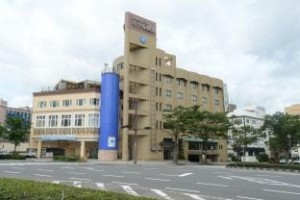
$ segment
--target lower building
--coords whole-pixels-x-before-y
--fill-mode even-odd
[[[296,104],[291,106],[285,107],[285,111],[287,114],[294,115],[300,115],[300,104]]]

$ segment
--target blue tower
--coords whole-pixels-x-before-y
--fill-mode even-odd
[[[100,125],[98,149],[98,160],[116,160],[118,153],[118,149],[119,113],[119,98],[120,100],[119,93],[120,95],[119,88],[119,82],[120,80],[119,75],[106,65],[105,64],[105,68],[102,73],[101,78],[102,78],[101,85],[101,95],[100,118]]]

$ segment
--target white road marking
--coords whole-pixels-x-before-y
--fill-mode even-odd
[[[146,178],[144,179],[156,181],[160,181],[169,182],[171,180],[161,179],[156,179],[144,177]]]
[[[223,172],[214,172],[212,173],[219,174],[233,174],[235,173]]]
[[[300,193],[298,193],[286,191],[273,190],[267,189],[263,189],[263,191],[271,192],[278,193],[289,194],[300,195]]]
[[[169,187],[165,187],[165,189],[169,190],[180,191],[187,192],[200,193],[199,191],[195,190],[184,189],[176,188]]]
[[[104,190],[105,188],[104,184],[102,183],[96,183],[96,186],[100,189]]]
[[[101,176],[108,177],[114,177],[121,178],[125,176],[113,175],[103,175]]]
[[[53,184],[60,184],[60,181],[52,181]]]
[[[66,167],[61,167],[59,168],[70,169],[75,169],[75,167],[64,166]]]
[[[195,194],[183,193],[181,194],[183,194],[190,197],[191,198],[197,200],[207,200]]]
[[[21,172],[9,171],[3,171],[6,173],[19,174]]]
[[[249,197],[239,196],[235,196],[238,198],[246,199],[255,200],[263,200],[265,199],[261,199]]]
[[[139,185],[135,183],[131,183],[119,182],[113,181],[112,183],[124,185]]]
[[[37,170],[42,171],[51,172],[55,170],[47,169],[39,169]]]
[[[281,176],[267,175],[256,175],[254,176],[263,177],[281,177]]]
[[[80,181],[74,181],[73,183],[73,187],[74,186],[78,188],[81,188],[82,186]]]
[[[204,185],[211,186],[224,187],[228,187],[228,185],[219,184],[209,183],[204,183],[198,182],[195,184]]]
[[[178,175],[178,177],[182,177],[187,176],[192,174],[194,173],[186,173],[184,174]]]
[[[145,170],[155,170],[159,168],[157,168],[145,168]]]
[[[51,177],[49,178],[53,177],[50,175],[38,174],[34,174],[35,176],[46,177]]]
[[[165,193],[160,190],[156,189],[152,189],[150,190],[157,194],[163,198],[167,200],[174,200],[170,197]]]
[[[66,173],[74,174],[85,175],[87,173],[75,172],[68,172]]]
[[[233,178],[221,176],[217,176],[220,178],[226,179],[229,180],[233,180]]]
[[[138,172],[122,172],[120,173],[131,174],[141,174]]]
[[[135,196],[140,196],[138,193],[134,191],[131,187],[126,185],[122,185],[122,188],[129,194]]]
[[[24,169],[26,168],[16,167],[11,167],[11,169],[26,170]]]
[[[90,181],[90,179],[78,178],[68,178],[71,180],[79,180],[86,181]]]

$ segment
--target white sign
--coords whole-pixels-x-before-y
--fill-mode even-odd
[[[114,137],[108,137],[108,147],[116,147],[116,138]]]
[[[55,141],[62,140],[71,141],[75,141],[76,139],[75,135],[67,134],[65,135],[42,135],[41,138],[42,141]]]

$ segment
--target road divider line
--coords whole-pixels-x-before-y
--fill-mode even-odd
[[[195,184],[204,185],[211,186],[224,187],[228,187],[228,185],[219,184],[209,183],[204,183],[198,182]]]
[[[120,173],[131,174],[141,174],[138,172],[122,172]]]
[[[163,191],[156,189],[151,189],[151,191],[152,191],[163,198],[167,200],[175,200],[173,199],[165,193]]]
[[[72,174],[85,175],[87,173],[75,172],[68,172],[66,173]]]
[[[300,195],[300,193],[285,191],[275,190],[267,189],[263,189],[263,191],[271,192],[275,193],[290,194],[296,195]]]
[[[126,185],[122,185],[122,188],[129,194],[135,196],[140,196],[138,193],[133,190],[130,186]]]
[[[255,198],[249,197],[239,196],[235,196],[238,198],[246,199],[253,200],[265,200],[263,199]]]
[[[74,186],[78,188],[81,188],[82,186],[80,181],[74,181],[73,183],[73,187]]]
[[[183,194],[190,197],[191,198],[197,200],[207,200],[195,194],[183,193],[181,194]]]
[[[101,175],[105,177],[110,177],[123,178],[125,176],[113,175]]]
[[[90,179],[78,178],[68,178],[71,180],[77,180],[86,181],[90,181]]]
[[[39,169],[37,170],[42,171],[51,172],[55,170],[45,169]]]
[[[9,171],[4,171],[5,173],[18,174],[21,172]]]
[[[34,174],[35,176],[44,177],[51,177],[49,178],[53,177],[50,175],[38,174]]]
[[[163,179],[159,179],[149,178],[145,177],[145,179],[150,180],[156,181],[160,181],[169,182],[170,180]]]
[[[220,178],[226,179],[229,180],[233,180],[233,178],[221,176],[217,176]]]
[[[119,182],[113,181],[112,183],[116,184],[125,185],[139,185],[136,183],[131,183]]]
[[[175,188],[169,187],[165,187],[165,189],[170,190],[178,191],[187,192],[200,193],[200,191],[194,190],[185,189]]]
[[[183,177],[194,174],[192,173],[185,173],[177,176],[179,177]]]

